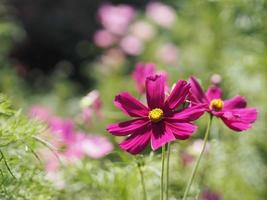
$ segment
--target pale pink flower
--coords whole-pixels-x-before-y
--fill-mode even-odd
[[[99,92],[100,91],[94,90],[90,92],[85,96],[81,99],[80,103],[82,110],[82,112],[81,117],[84,122],[90,122],[92,118],[94,115],[95,113],[98,117],[102,117],[101,108],[102,110],[102,103]]]
[[[174,44],[170,43],[167,43],[163,45],[158,49],[156,56],[157,55],[158,58],[161,58],[159,59],[167,64],[174,64],[174,65],[178,63],[179,52],[177,48]]]
[[[57,149],[57,153],[58,157],[50,152],[45,151],[40,153],[44,159],[46,163],[46,172],[53,172],[58,170],[60,166],[59,158],[66,164],[72,164],[82,159],[86,156],[97,159],[97,158],[101,158],[107,155],[113,148],[112,144],[104,137],[88,134],[76,132],[74,128],[74,124],[72,120],[59,118],[55,117],[50,120],[49,127],[52,138],[51,139],[51,144]]]
[[[103,27],[112,33],[118,35],[123,35],[127,32],[129,24],[134,18],[135,16],[135,11],[131,6],[127,5],[119,5],[115,6],[110,4],[105,4],[100,7],[98,14],[101,23]]]
[[[101,48],[107,48],[113,45],[116,41],[115,35],[114,37],[109,31],[105,30],[99,30],[95,32],[93,39],[95,45]]]
[[[28,113],[29,117],[37,119],[41,121],[46,122],[49,120],[52,115],[52,111],[47,107],[40,105],[34,105],[30,107]]]
[[[203,192],[200,196],[199,200],[221,200],[221,196],[220,193],[211,191],[209,190],[207,190]]]
[[[156,32],[155,27],[151,24],[145,21],[138,21],[131,25],[130,30],[131,34],[144,41],[148,41],[152,39],[153,39],[154,35],[155,37]]]
[[[148,5],[146,11],[146,15],[150,18],[156,23],[161,26],[166,28],[170,28],[174,23],[177,17],[176,14],[175,10],[171,7],[167,5],[163,4],[159,2],[154,2],[149,4]]]
[[[140,39],[132,35],[129,35],[123,38],[122,39],[120,43],[120,46],[124,52],[130,55],[137,56],[135,55],[140,55],[143,51],[144,48],[143,43]]]
[[[113,146],[111,142],[106,138],[101,136],[94,135],[90,135],[86,134],[88,135],[84,135],[84,138],[81,143],[81,147],[84,153],[88,156],[96,159],[101,158],[105,156],[113,150]]]
[[[108,67],[109,70],[111,68],[109,67],[116,68],[121,65],[125,60],[125,55],[122,51],[121,49],[117,48],[113,48],[108,50],[100,58],[101,63],[104,67]]]
[[[213,74],[211,78],[211,80],[212,84],[217,85],[219,85],[221,83],[222,79],[222,77],[218,74]]]

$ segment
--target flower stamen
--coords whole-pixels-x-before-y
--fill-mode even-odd
[[[152,109],[149,113],[148,118],[149,116],[150,121],[155,123],[158,122],[162,119],[164,114],[163,110],[159,108],[154,108],[156,109]]]
[[[210,103],[210,108],[211,110],[220,111],[222,110],[224,106],[224,102],[220,99],[213,99]]]

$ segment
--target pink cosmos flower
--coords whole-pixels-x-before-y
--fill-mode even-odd
[[[203,106],[199,106],[188,108],[181,110],[175,110],[184,103],[189,93],[190,84],[183,80],[178,81],[175,87],[166,99],[165,92],[165,80],[163,76],[159,75],[148,76],[146,80],[146,88],[147,106],[146,106],[126,92],[123,92],[115,97],[114,104],[125,113],[135,119],[117,124],[112,124],[107,127],[108,132],[116,136],[130,136],[120,144],[121,148],[132,154],[137,154],[144,150],[151,140],[151,146],[153,150],[156,150],[167,143],[174,140],[179,139],[183,140],[189,138],[193,133],[197,127],[190,122],[197,119],[204,113]]]
[[[174,44],[170,43],[165,43],[167,44],[162,45],[158,50],[156,53],[156,56],[161,60],[167,64],[171,64],[174,65],[178,63],[179,52],[177,48]]]
[[[116,40],[116,39],[109,31],[105,30],[100,30],[94,33],[94,35],[93,40],[95,45],[101,48],[107,48],[114,44],[114,43]]]
[[[95,90],[93,90],[90,92],[85,96],[81,99],[80,104],[80,105],[83,110],[83,115],[82,115],[84,119],[88,119],[89,120],[92,116],[93,112],[94,113],[99,117],[103,116],[102,115],[101,111],[102,109],[102,102],[101,100],[99,91]]]
[[[156,73],[156,68],[155,64],[149,63],[137,63],[133,72],[132,75],[133,80],[135,80],[137,89],[140,93],[144,93],[145,91],[146,78],[149,76],[153,75],[157,74],[155,73],[162,75],[164,78],[166,82],[167,78],[167,74],[165,71],[157,72]]]
[[[111,142],[106,138],[101,136],[89,134],[84,134],[84,138],[83,138],[81,143],[81,147],[84,153],[88,156],[92,158],[98,159],[103,157],[110,153],[113,149],[113,146]]]
[[[143,41],[148,41],[152,39],[155,36],[156,32],[155,27],[151,24],[145,21],[138,21],[131,25],[130,30],[131,34],[135,36]]]
[[[58,149],[58,157],[68,164],[73,163],[87,156],[97,159],[101,158],[105,156],[112,151],[113,147],[112,143],[109,142],[106,138],[101,136],[76,132],[74,128],[74,124],[72,120],[59,118],[55,117],[50,120],[49,127],[52,138],[51,139],[51,144]],[[46,172],[52,172],[57,171],[60,166],[59,160],[55,155],[50,152],[45,151],[40,153],[44,158],[46,162]]]
[[[102,69],[104,73],[110,73],[110,70],[113,69],[113,70],[118,68],[120,66],[125,62],[125,55],[123,51],[119,48],[112,48],[110,49],[109,49],[100,57],[101,71]]]
[[[216,86],[211,86],[205,94],[195,77],[190,77],[191,88],[191,92],[190,99],[193,105],[202,104],[206,111],[217,117],[222,119],[226,126],[235,131],[243,131],[251,128],[252,123],[256,122],[257,116],[257,110],[254,108],[246,108],[247,104],[245,98],[241,96],[236,96],[230,99],[226,100],[222,100],[222,92],[220,88]]]
[[[221,195],[219,193],[210,191],[209,190],[205,190],[207,191],[204,191],[201,195],[199,200],[219,200],[221,199]]]
[[[49,120],[52,115],[52,111],[48,108],[44,106],[40,105],[34,105],[30,107],[28,113],[29,117],[37,119],[41,121],[46,122]]]
[[[138,37],[131,35],[126,35],[120,42],[120,46],[123,51],[127,54],[134,56],[141,54],[144,48],[143,43]]]
[[[159,2],[153,2],[149,4],[148,5],[146,11],[146,15],[151,18],[154,22],[161,26],[166,28],[170,28],[174,23],[177,17],[176,14],[175,10],[171,7],[167,5],[163,4]]]
[[[131,6],[125,5],[119,5],[115,6],[110,4],[105,4],[100,7],[98,13],[100,21],[104,28],[111,32],[112,33],[118,35],[123,35],[127,32],[129,24],[133,19],[135,15],[135,11]]]

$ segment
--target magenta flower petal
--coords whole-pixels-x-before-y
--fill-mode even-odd
[[[189,93],[190,85],[190,84],[183,80],[179,80],[176,84],[170,95],[167,99],[165,105],[166,106],[170,109],[172,110],[172,109],[176,108],[183,103],[184,103]]]
[[[169,122],[185,122],[192,121],[196,120],[204,114],[205,110],[205,109],[202,104],[199,105],[190,107],[185,109],[180,112],[175,113],[170,117],[166,118],[166,121]]]
[[[113,135],[120,136],[124,136],[129,134],[132,133],[138,129],[142,128],[148,124],[149,122],[148,120],[144,118],[145,119],[136,119],[128,121],[115,124],[112,124],[108,125],[107,130],[109,132]]]
[[[146,90],[147,102],[150,109],[159,108],[163,108],[164,104],[165,95],[164,91],[165,87],[165,80],[163,76],[159,75],[155,75],[147,77],[146,82]]]
[[[130,95],[129,93],[125,92],[123,92],[115,97],[114,104],[119,108],[125,113],[132,117],[146,117],[148,114],[148,108],[135,98]]]
[[[190,77],[190,81],[191,87],[190,92],[191,90],[190,99],[193,103],[207,103],[208,101],[206,96],[200,85],[196,79],[195,77]]]
[[[152,124],[152,133],[151,142],[151,146],[153,150],[156,150],[162,146],[176,139],[171,130],[167,127],[166,127],[164,122],[162,122],[158,123]]]
[[[197,130],[197,126],[194,125],[190,123],[180,123],[182,122],[174,123],[170,123],[166,122],[166,127],[168,127],[172,132],[176,139],[184,140],[188,138]]]
[[[232,129],[236,131],[243,131],[248,129],[252,126],[250,125],[255,122],[257,118],[257,110],[254,108],[244,108],[240,109],[234,109],[230,111],[222,112],[222,113],[221,117],[225,124],[231,129]]]
[[[222,97],[222,92],[220,88],[216,86],[212,86],[210,87],[209,88],[207,92],[206,91],[206,95],[208,99],[209,101],[210,99],[210,101],[214,99],[221,99]]]
[[[240,96],[236,96],[228,100],[225,100],[224,103],[224,110],[234,109],[239,108],[245,108],[247,105],[247,103],[244,97]]]
[[[150,126],[146,126],[144,129],[140,129],[135,132],[129,137],[121,143],[120,144],[120,148],[121,148],[126,151],[134,155],[139,153],[145,149],[149,142],[151,137],[151,128]]]

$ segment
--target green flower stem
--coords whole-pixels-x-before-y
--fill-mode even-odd
[[[213,116],[211,114],[210,116],[206,130],[204,138],[204,143],[202,149],[198,158],[196,162],[192,172],[188,183],[182,200],[186,200],[187,198],[187,196],[190,190],[190,188],[192,184],[196,174],[199,164],[205,150],[208,139],[209,138],[210,130],[211,125]]]
[[[160,190],[161,188],[160,195],[160,200],[164,200],[164,174],[165,158],[165,146],[166,145],[162,146],[162,158],[161,173],[161,181]]]
[[[171,143],[172,142],[168,143],[167,148],[167,157],[166,172],[166,186],[165,188],[166,200],[168,200],[169,194],[168,196],[169,192],[168,194],[169,184],[169,165],[171,149]]]
[[[145,185],[144,176],[141,164],[139,163],[141,162],[137,162],[138,169],[140,174],[141,182],[143,194],[143,200],[147,200],[147,196],[146,189]]]

